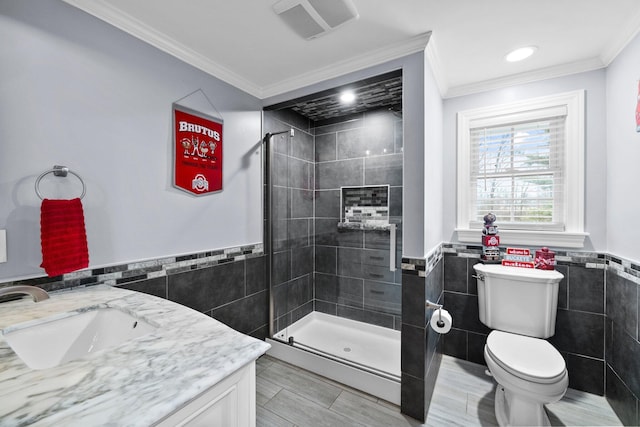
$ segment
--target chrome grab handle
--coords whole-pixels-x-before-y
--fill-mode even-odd
[[[390,271],[396,271],[396,224],[389,224],[390,234]]]

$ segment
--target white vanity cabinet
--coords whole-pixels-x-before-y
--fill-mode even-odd
[[[256,387],[255,362],[254,360],[209,389],[154,425],[158,427],[238,427],[254,427],[256,423]]]

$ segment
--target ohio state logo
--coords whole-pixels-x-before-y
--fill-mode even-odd
[[[203,191],[208,191],[209,185],[209,184],[206,178],[203,174],[197,174],[192,181],[192,189],[198,191],[202,192]]]

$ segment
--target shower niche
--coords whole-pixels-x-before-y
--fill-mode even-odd
[[[341,220],[338,225],[339,228],[356,229],[388,229],[389,225],[389,185],[375,185],[371,186],[361,186],[341,187]]]
[[[341,187],[341,220],[338,224],[338,231],[352,230],[389,231],[389,271],[393,272],[396,271],[396,225],[389,222],[389,185],[373,185],[369,186],[349,187]]]

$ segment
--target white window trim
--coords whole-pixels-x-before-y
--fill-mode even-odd
[[[585,121],[585,90],[579,90],[570,92],[509,103],[458,112],[457,147],[457,224],[456,231],[460,242],[481,244],[480,229],[470,228],[470,194],[471,190],[470,179],[470,128],[474,122],[496,118],[505,115],[511,115],[544,108],[563,107],[567,108],[567,117],[565,127],[566,146],[564,158],[566,191],[564,195],[565,217],[565,231],[503,230],[498,223],[501,244],[541,246],[552,246],[572,248],[584,248],[584,241],[588,234],[584,230],[584,197]]]

